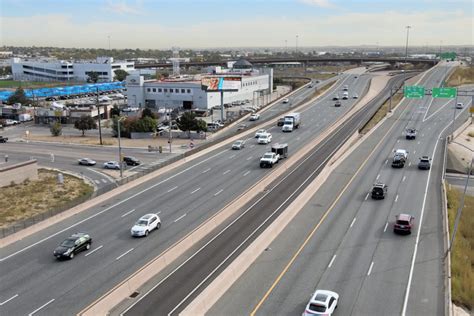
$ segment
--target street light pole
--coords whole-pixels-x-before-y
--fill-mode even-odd
[[[103,145],[102,139],[101,128],[101,115],[100,111],[99,96],[99,89],[100,88],[96,87],[96,104],[98,112],[98,119],[99,135],[100,145]]]
[[[405,64],[407,62],[408,48],[409,31],[409,29],[412,27],[410,26],[406,26],[407,31],[406,42],[405,60]]]
[[[119,157],[120,175],[121,179],[123,176],[123,162],[121,150],[121,128],[120,123],[123,118],[124,117],[119,117],[117,118],[118,128],[118,143]]]

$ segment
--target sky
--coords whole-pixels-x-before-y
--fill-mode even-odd
[[[46,46],[88,48],[108,48],[112,48],[168,49],[172,47],[189,48],[244,47],[281,47],[354,46],[358,45],[381,46],[404,46],[407,35],[407,26],[411,26],[409,36],[409,44],[414,46],[473,45],[474,0],[174,0],[0,0],[0,46]]]

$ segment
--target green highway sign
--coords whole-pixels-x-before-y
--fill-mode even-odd
[[[422,86],[405,86],[404,89],[404,97],[407,98],[416,98],[420,99],[423,98],[424,94],[425,94],[424,87]]]
[[[457,89],[455,88],[433,88],[432,91],[432,97],[435,98],[455,98],[457,94]]]
[[[454,52],[444,52],[446,53],[441,53],[440,58],[443,59],[450,60],[454,60],[456,57],[456,53]]]

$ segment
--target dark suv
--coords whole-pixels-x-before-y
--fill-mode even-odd
[[[394,233],[409,234],[411,234],[411,230],[414,225],[414,217],[408,214],[398,214],[400,215],[396,215],[396,221],[394,225]]]
[[[91,237],[85,233],[77,233],[72,235],[62,242],[60,246],[59,246],[54,250],[53,255],[58,259],[66,258],[73,259],[76,254],[81,251],[90,249],[92,241]]]
[[[123,159],[124,162],[128,165],[133,166],[137,166],[141,164],[141,163],[137,158],[128,156],[125,156]]]
[[[387,193],[388,187],[388,186],[383,183],[375,183],[372,188],[371,195],[372,199],[384,199]]]
[[[419,169],[429,170],[431,166],[431,159],[427,156],[422,156],[419,161],[418,166]]]

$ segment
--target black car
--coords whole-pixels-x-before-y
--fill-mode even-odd
[[[284,124],[284,118],[279,118],[277,122],[277,126],[283,126]]]
[[[336,101],[334,106],[336,107],[340,107],[341,106],[341,102],[340,101]]]
[[[386,195],[388,190],[388,186],[386,184],[382,183],[375,183],[372,188],[371,195],[372,199],[384,199]]]
[[[137,166],[141,164],[141,163],[137,158],[128,156],[125,156],[123,159],[124,162],[128,165],[133,166]]]
[[[424,170],[429,170],[431,166],[431,159],[427,156],[422,156],[419,161],[418,166],[419,169]]]
[[[9,140],[8,139],[7,137],[0,136],[0,143],[5,143]]]
[[[77,233],[72,235],[63,241],[60,246],[55,249],[53,253],[56,258],[60,259],[64,258],[73,259],[75,255],[79,252],[90,249],[92,241],[91,237],[85,233]]]

